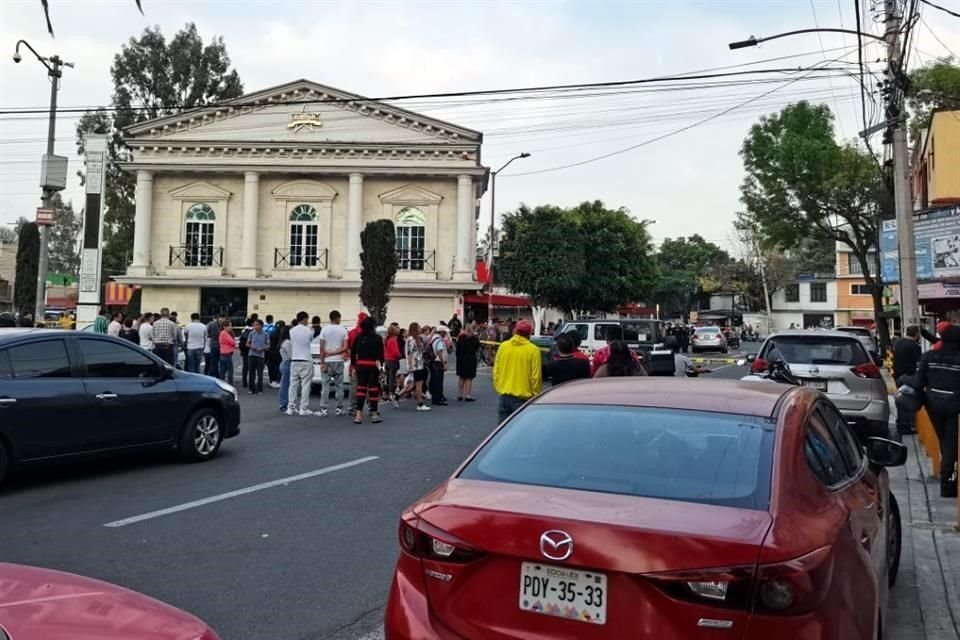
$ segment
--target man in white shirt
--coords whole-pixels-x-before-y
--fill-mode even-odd
[[[153,338],[153,332],[152,328],[153,316],[151,313],[146,313],[142,319],[139,329],[140,341],[140,346],[149,351],[153,351],[154,347]]]
[[[343,385],[344,379],[345,357],[348,346],[348,332],[341,324],[341,315],[339,311],[335,310],[330,312],[329,316],[331,324],[323,327],[317,339],[319,343],[322,377],[322,391],[319,415],[327,416],[327,404],[331,390],[335,391],[336,405],[336,416],[344,416],[343,399]]]
[[[290,330],[291,353],[289,399],[286,415],[294,415],[307,416],[313,414],[309,409],[310,394],[313,376],[313,368],[311,346],[313,335],[313,331],[309,324],[309,313],[302,311],[296,315],[297,324]]]
[[[191,322],[184,328],[184,336],[186,343],[186,356],[185,367],[188,372],[200,373],[201,364],[203,360],[203,354],[206,343],[206,325],[200,321],[200,315],[194,312],[191,316]]]
[[[111,323],[108,326],[107,335],[119,338],[121,330],[123,326],[123,313],[112,313]]]

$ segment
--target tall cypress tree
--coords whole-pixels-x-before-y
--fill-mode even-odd
[[[378,325],[385,324],[390,295],[398,267],[398,259],[396,253],[396,234],[393,222],[387,218],[369,222],[361,233],[361,278],[360,299],[372,317],[377,321]]]
[[[27,222],[20,227],[16,265],[14,296],[14,306],[20,315],[33,313],[36,306],[36,285],[39,263],[40,237],[38,227],[35,222]],[[40,318],[34,320],[41,321],[44,319]]]

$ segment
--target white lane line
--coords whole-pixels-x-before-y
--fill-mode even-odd
[[[138,515],[104,524],[103,526],[112,528],[121,527],[187,510],[267,489],[327,474],[363,464],[379,459],[379,456],[369,456],[312,471],[259,484],[181,504],[163,509]]]

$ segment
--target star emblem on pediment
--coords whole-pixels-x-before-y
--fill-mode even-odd
[[[290,113],[287,129],[292,129],[294,133],[298,133],[303,130],[310,132],[314,132],[314,127],[322,127],[322,121],[320,112],[308,112],[306,103],[299,113]]]

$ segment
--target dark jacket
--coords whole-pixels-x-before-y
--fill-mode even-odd
[[[569,356],[558,356],[554,361],[550,362],[543,366],[543,379],[549,379],[554,386],[571,380],[580,379],[589,379],[591,371],[589,360],[583,359],[571,355]]]
[[[351,348],[351,363],[355,366],[377,366],[377,362],[384,362],[384,346],[383,339],[375,333],[361,333],[355,339]]]
[[[931,412],[942,414],[960,414],[960,345],[953,343],[944,343],[940,350],[929,350],[921,357],[915,380],[915,388],[924,391],[925,404]]]
[[[901,337],[895,342],[893,347],[894,363],[894,369],[893,376],[895,381],[904,375],[911,375],[915,374],[919,362],[922,355],[922,349],[917,341],[906,337]]]

